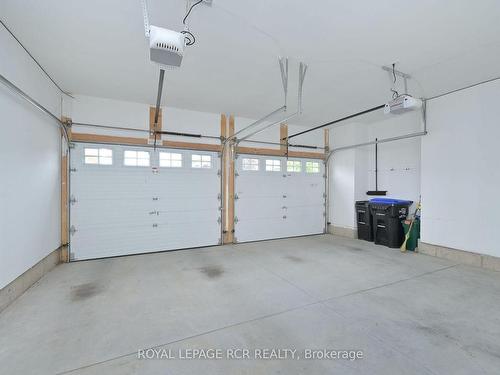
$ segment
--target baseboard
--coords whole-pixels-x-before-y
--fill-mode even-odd
[[[424,254],[451,260],[459,263],[483,268],[498,271],[500,271],[500,258],[488,255],[466,251],[420,242],[418,243],[418,252]]]
[[[335,226],[333,225],[328,225],[328,233],[339,236],[354,239],[358,238],[357,237],[357,230],[351,228]]]
[[[60,249],[56,249],[36,264],[3,288],[0,291],[0,312],[4,310],[9,305],[20,296],[29,288],[34,284],[44,275],[54,268],[58,264],[60,263]]]

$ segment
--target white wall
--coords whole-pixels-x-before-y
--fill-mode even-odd
[[[494,81],[428,101],[428,125],[429,135],[422,139],[422,241],[433,244],[496,256],[500,256],[500,248],[496,234],[499,230],[500,222],[499,216],[500,208],[497,198],[500,184],[499,150],[500,130],[500,107],[497,102],[500,95],[500,80]]]
[[[354,208],[354,202],[358,200],[367,200],[374,197],[366,195],[367,190],[375,190],[375,146],[371,145],[354,149],[338,151],[334,154],[330,163],[330,221],[334,226],[356,229],[356,220]],[[378,190],[388,190],[387,197],[410,200],[414,202],[418,201],[420,194],[420,138],[414,138],[400,141],[379,144],[378,151]],[[330,144],[335,148],[381,139],[393,137],[416,132],[422,130],[421,116],[420,112],[414,112],[403,115],[397,116],[385,116],[378,113],[361,118],[356,122],[345,123],[330,130]]]
[[[129,102],[103,98],[75,95],[75,99],[70,102],[64,103],[64,113],[72,118],[73,122],[99,124],[121,127],[136,128],[149,130],[149,104]],[[220,114],[194,111],[169,107],[162,107],[163,115],[163,130],[180,132],[193,133],[220,137]],[[81,126],[74,126],[73,131],[75,132],[122,136],[145,137],[144,133],[129,131],[121,131]],[[268,142],[279,142],[280,132],[278,124],[250,138]],[[295,143],[305,144],[323,147],[323,133],[319,132],[298,138]],[[214,139],[168,136],[161,137],[170,140],[219,144],[220,140]],[[235,121],[235,131],[239,130],[256,120],[236,116]],[[279,148],[279,146],[244,142],[242,146],[254,147]],[[290,134],[304,130],[304,126],[288,125]],[[256,127],[255,130],[264,127],[268,122]],[[276,120],[280,119],[280,115],[276,115]],[[321,152],[323,150],[305,150]],[[300,151],[304,149],[293,148]]]
[[[2,288],[60,246],[60,135],[57,125],[45,115],[11,93],[4,86],[0,84],[0,161],[0,268],[0,288]],[[0,73],[58,116],[61,112],[60,97],[59,92],[5,30],[0,27]]]
[[[65,105],[65,112],[72,118],[73,122],[98,124],[121,127],[149,130],[149,104],[122,101],[103,98],[76,95],[72,102]],[[205,135],[220,136],[220,114],[209,113],[186,110],[168,107],[163,107],[162,111],[163,115],[163,130],[191,133],[199,133]],[[100,134],[105,135],[126,136],[144,138],[148,134],[132,131],[120,131],[80,126],[74,126],[73,132]],[[182,137],[162,136],[163,139],[182,141],[208,143],[219,143],[219,140],[199,139],[188,137]]]

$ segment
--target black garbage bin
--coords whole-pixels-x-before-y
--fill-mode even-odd
[[[404,232],[401,220],[405,219],[408,215],[409,208],[413,202],[412,201],[384,198],[375,198],[370,201],[370,209],[372,216],[372,222],[374,238],[375,243],[387,246],[391,248],[399,248],[404,240]]]
[[[372,215],[370,209],[369,205],[369,201],[356,201],[355,206],[356,215],[357,219],[357,231],[358,239],[369,241],[373,241]]]

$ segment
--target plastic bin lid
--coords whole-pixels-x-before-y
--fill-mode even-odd
[[[397,199],[389,198],[372,198],[371,200],[370,198],[370,203],[389,204],[406,205],[410,205],[414,202],[413,201]]]

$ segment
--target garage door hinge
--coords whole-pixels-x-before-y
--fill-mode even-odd
[[[325,193],[323,193],[323,198],[326,198],[327,196],[327,194]]]
[[[218,170],[217,172],[217,176],[220,177],[221,177],[221,170]]]
[[[75,172],[78,170],[75,168],[70,168],[70,172]]]
[[[73,196],[75,195],[71,195],[69,201],[70,204],[74,205],[77,201],[75,197]]]
[[[153,228],[157,228],[158,227],[158,223],[157,225],[156,223],[152,225]]]
[[[72,225],[69,230],[70,235],[74,235],[77,231],[77,230],[74,225]]]
[[[286,219],[288,217],[285,215],[283,215],[283,219]]]
[[[221,200],[222,197],[220,192],[217,196],[217,200]]]
[[[236,170],[234,173],[235,178],[236,177],[240,176],[239,175],[239,174]]]
[[[326,178],[328,176],[325,174],[323,174],[323,178]]]
[[[239,198],[238,194],[234,194],[234,200],[238,200]]]
[[[234,222],[235,224],[238,223],[239,220],[237,216],[234,217]]]
[[[217,222],[219,224],[221,224],[222,220],[221,221],[221,217],[218,217]]]
[[[152,200],[154,201],[158,201],[159,199],[159,197],[153,197]]]

